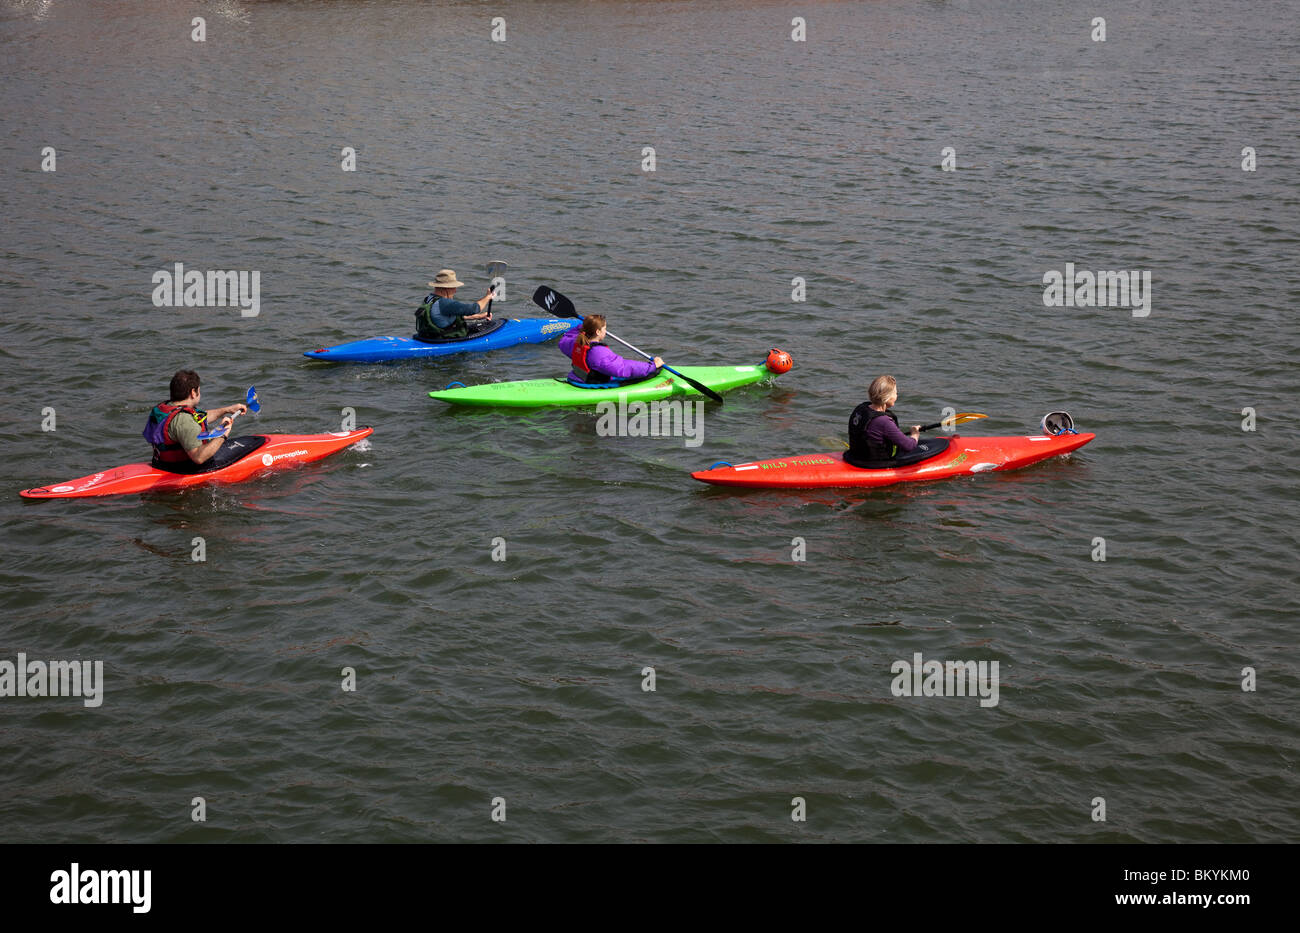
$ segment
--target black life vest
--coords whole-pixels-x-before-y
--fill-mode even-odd
[[[897,456],[898,452],[897,445],[868,440],[867,429],[875,418],[884,416],[890,418],[898,427],[898,418],[888,410],[880,411],[871,408],[871,402],[866,402],[854,409],[849,421],[849,440],[850,448],[845,457],[863,461],[873,461],[888,460]]]
[[[189,455],[180,445],[171,440],[168,432],[172,421],[179,414],[188,414],[198,423],[200,432],[206,431],[207,412],[187,405],[174,405],[169,401],[155,406],[151,411],[145,428],[141,435],[154,447],[154,461],[161,463],[191,463]]]

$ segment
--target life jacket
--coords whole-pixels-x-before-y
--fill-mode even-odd
[[[898,427],[898,418],[888,410],[879,411],[872,408],[869,402],[858,406],[851,415],[849,425],[849,434],[850,450],[854,458],[871,461],[892,459],[898,455],[897,445],[883,443],[873,440],[868,440],[867,429],[875,418],[884,416],[890,418]]]
[[[616,381],[616,377],[604,373],[590,368],[587,362],[588,353],[593,346],[607,346],[603,343],[592,343],[584,345],[575,340],[571,356],[573,367],[573,374],[581,383],[595,383]]]
[[[168,432],[172,421],[178,415],[184,413],[193,417],[198,424],[201,433],[207,430],[206,420],[208,412],[185,405],[174,405],[169,401],[155,406],[150,413],[147,423],[142,435],[155,448],[154,459],[159,462],[166,463],[191,462],[188,453],[178,444],[171,440]]]
[[[417,337],[428,338],[447,338],[462,337],[468,335],[468,326],[463,317],[456,317],[452,323],[444,328],[435,323],[433,317],[434,309],[441,297],[434,293],[430,293],[415,313],[417,325]]]

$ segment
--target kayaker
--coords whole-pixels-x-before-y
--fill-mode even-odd
[[[844,461],[856,466],[869,462],[878,463],[915,450],[919,441],[920,425],[913,425],[907,435],[900,429],[897,417],[887,410],[896,403],[898,397],[896,380],[891,375],[881,375],[873,381],[868,389],[869,401],[855,407],[849,421],[849,449],[844,455]]]
[[[456,290],[463,286],[452,269],[441,269],[429,285],[434,291],[426,296],[416,313],[417,327],[416,339],[434,341],[467,337],[471,331],[466,321],[491,321],[490,311],[484,310],[493,296],[491,287],[485,296],[476,302],[457,301],[453,298]]]
[[[208,462],[224,443],[233,422],[232,414],[246,412],[247,406],[242,403],[207,411],[197,408],[201,395],[200,378],[194,371],[180,370],[171,378],[168,401],[153,407],[143,434],[154,448],[153,466],[177,472],[188,472]],[[197,436],[207,431],[207,420],[220,418],[226,433],[204,442]]]
[[[559,350],[571,359],[573,366],[567,380],[576,385],[598,385],[643,379],[654,375],[664,364],[658,355],[652,361],[637,361],[625,359],[610,349],[602,342],[606,334],[606,319],[603,315],[593,314],[585,317],[581,327],[570,330],[559,339]]]

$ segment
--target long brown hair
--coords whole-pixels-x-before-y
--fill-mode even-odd
[[[585,347],[590,345],[592,340],[601,328],[606,326],[606,318],[599,314],[593,314],[585,317],[579,334],[575,341],[577,345]]]

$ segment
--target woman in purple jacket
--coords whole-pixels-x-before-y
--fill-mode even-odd
[[[644,379],[654,375],[664,363],[658,355],[650,362],[627,360],[608,348],[602,341],[606,334],[606,320],[603,315],[594,314],[586,316],[580,328],[572,329],[562,336],[559,342],[559,350],[571,359],[573,367],[567,381],[576,385],[596,385]]]
[[[913,425],[908,435],[901,432],[896,416],[887,410],[897,402],[897,382],[892,376],[882,375],[874,380],[869,387],[869,401],[857,406],[851,416],[849,424],[849,449],[844,455],[844,461],[856,466],[888,461],[914,450],[919,442],[920,425]]]

